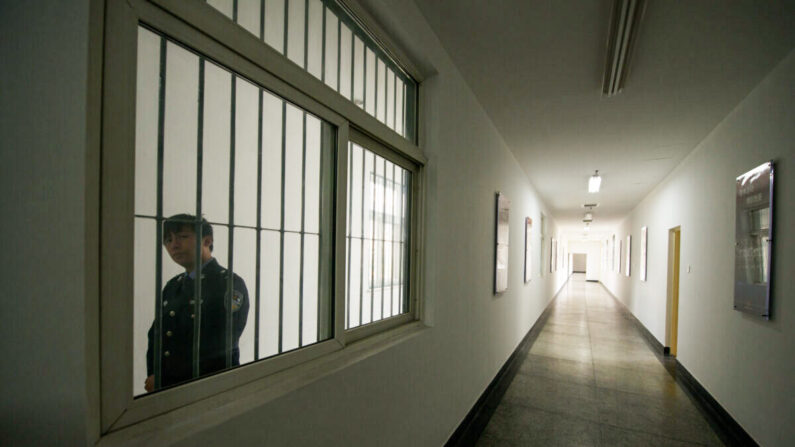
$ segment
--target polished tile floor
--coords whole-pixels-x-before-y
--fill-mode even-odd
[[[690,446],[699,445],[718,446],[722,444],[690,399],[665,369],[620,305],[597,283],[585,282],[583,274],[575,274],[560,293],[547,321],[478,441],[478,446]]]

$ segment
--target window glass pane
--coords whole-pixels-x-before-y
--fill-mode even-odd
[[[258,155],[259,109],[259,88],[240,78],[236,78],[235,149],[234,198],[235,211],[234,218],[237,225],[257,226]],[[212,166],[208,166],[209,170],[205,176],[213,175]]]
[[[339,74],[340,78],[339,83],[339,93],[346,98],[351,99],[352,77],[352,42],[353,44],[352,38],[353,36],[349,28],[344,23],[341,27],[340,38],[340,60]]]
[[[141,199],[134,218],[134,394],[142,395],[333,337],[331,266],[334,262],[331,243],[333,188],[320,185],[333,185],[336,135],[333,126],[205,58],[150,31],[140,27],[138,101],[136,157],[136,197]]]
[[[322,73],[323,29],[323,5],[321,0],[308,0],[308,7],[307,47],[307,71],[320,80]]]
[[[237,10],[237,20],[240,25],[255,36],[260,37],[261,1],[259,0],[236,0]]]
[[[135,213],[141,215],[154,215],[156,211],[158,113],[158,91],[160,80],[159,74],[160,46],[160,38],[148,30],[142,29],[138,37],[138,52],[136,110],[136,147],[135,206]]]
[[[303,206],[304,218],[304,231],[308,233],[317,233],[319,229],[320,197],[320,167],[321,161],[320,157],[321,153],[321,121],[310,115],[306,115],[306,137],[304,171],[304,202]]]
[[[280,233],[276,231],[261,231],[260,269],[260,305],[259,320],[260,324],[259,339],[259,358],[265,358],[279,353],[279,338],[280,328],[279,324],[280,308],[280,284],[279,280],[280,270]]]
[[[384,63],[381,59],[378,59],[376,69],[376,117],[380,122],[385,122],[386,98],[386,67]]]
[[[395,109],[395,76],[394,72],[390,69],[388,69],[386,75],[387,78],[386,83],[386,123],[393,131],[395,127],[394,123]]]
[[[265,42],[274,49],[282,54],[285,53],[284,43],[285,35],[285,0],[265,0]]]
[[[336,16],[331,13],[325,7],[326,15],[326,27],[324,57],[324,77],[326,84],[337,91],[338,67],[338,58],[339,50],[338,45],[339,37],[339,21]]]
[[[239,363],[243,364],[251,362],[255,360],[255,328],[256,324],[254,324],[255,314],[251,310],[255,295],[256,263],[257,252],[256,247],[256,230],[247,228],[234,228],[234,241],[233,270],[236,275],[245,280],[246,292],[249,298],[249,309],[246,323],[243,328],[239,341]]]
[[[365,76],[366,80],[366,91],[365,95],[366,101],[366,110],[368,114],[373,115],[375,114],[375,110],[376,96],[375,92],[376,80],[376,57],[374,52],[368,49],[366,53],[366,72]]]
[[[406,286],[407,221],[408,187],[409,171],[352,142],[350,148],[349,178],[350,190],[348,199],[349,211],[349,223],[347,271],[348,295],[346,299],[346,328],[352,328],[408,312]]]
[[[232,77],[231,73],[212,63],[204,62],[204,76],[205,86],[204,90],[203,143],[202,212],[209,222],[228,223],[229,211],[228,207],[229,197],[230,148],[231,140],[230,130],[231,126],[231,91]],[[179,212],[191,212],[191,210],[182,210]]]
[[[284,229],[292,231],[301,231],[302,209],[301,203],[303,186],[302,181],[304,137],[303,129],[304,115],[300,109],[288,104],[286,110],[285,146],[284,175]]]
[[[262,125],[262,151],[261,224],[264,228],[277,229],[281,227],[282,172],[283,118],[284,102],[279,98],[267,92],[263,92],[262,98],[263,104],[261,127]]]
[[[404,135],[404,93],[404,85],[400,78],[396,76],[396,116],[395,129],[398,134]]]
[[[305,0],[288,0],[288,29],[287,52],[288,58],[300,66],[305,68],[304,54],[305,56],[305,11]]]
[[[354,36],[354,71],[353,75],[354,79],[354,97],[353,102],[358,106],[364,108],[364,46],[362,41],[358,37]]]
[[[167,215],[196,210],[196,178],[198,103],[198,90],[199,58],[194,54],[174,44],[169,42],[166,49],[164,137],[163,192],[163,212]]]

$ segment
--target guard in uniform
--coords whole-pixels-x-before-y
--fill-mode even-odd
[[[169,218],[163,223],[163,243],[172,259],[187,270],[168,281],[162,292],[161,371],[161,387],[171,386],[193,378],[193,346],[194,324],[200,319],[199,368],[199,377],[239,364],[239,339],[245,326],[249,307],[247,288],[242,278],[222,267],[211,255],[213,245],[212,228],[206,220],[202,218],[202,266],[200,270],[201,294],[201,311],[199,319],[195,314],[196,284],[196,250],[195,215],[180,214]],[[146,390],[154,391],[155,320],[148,333],[147,370]],[[227,338],[231,335],[232,344],[231,361],[227,361]],[[227,327],[228,315],[232,311],[232,327]],[[230,273],[232,277],[232,291],[230,300],[229,285]]]

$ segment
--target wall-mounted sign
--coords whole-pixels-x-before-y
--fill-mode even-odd
[[[498,192],[496,195],[496,232],[494,289],[494,293],[499,293],[507,290],[508,280],[509,244],[509,218],[510,200],[503,194]]]
[[[631,235],[627,235],[626,254],[626,258],[625,275],[628,277],[632,276],[631,275]]]
[[[524,274],[524,278],[525,284],[531,280],[531,238],[532,220],[530,217],[526,217],[525,224],[525,254],[524,259],[525,263]]]
[[[770,319],[770,301],[773,207],[774,166],[772,162],[768,162],[743,174],[736,179],[735,262],[734,309],[760,316],[766,319]]]
[[[647,227],[645,226],[641,228],[641,242],[640,269],[640,280],[645,282],[647,273]]]

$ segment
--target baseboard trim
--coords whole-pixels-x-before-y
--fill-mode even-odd
[[[664,347],[621,301],[600,282],[605,291],[617,301],[623,311],[639,330],[662,364],[691,399],[720,439],[727,446],[733,447],[758,446],[756,442],[740,425],[691,374],[675,357],[670,356],[670,347]]]
[[[530,348],[548,319],[556,299],[565,284],[564,283],[511,355],[507,360],[487,387],[464,419],[445,444],[446,447],[452,447],[471,446],[475,445],[480,436],[500,402],[508,387],[514,378],[520,366],[524,361]]]

